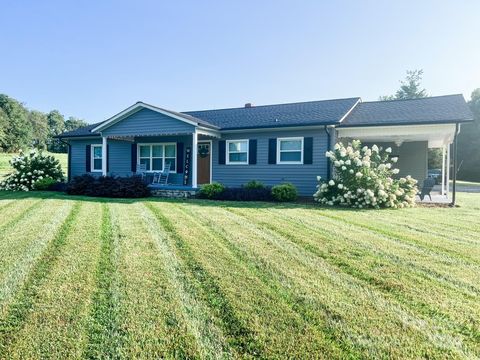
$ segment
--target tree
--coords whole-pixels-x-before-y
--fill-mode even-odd
[[[75,117],[70,116],[65,122],[65,131],[70,131],[75,130],[79,128],[87,126],[88,124],[86,121]]]
[[[46,114],[39,111],[34,110],[29,112],[29,121],[31,124],[33,132],[32,136],[33,138],[33,146],[39,149],[46,149],[49,141],[49,129],[48,122]]]
[[[66,146],[58,139],[53,137],[59,135],[64,132],[65,128],[65,123],[64,116],[57,110],[52,110],[47,114],[47,118],[49,130],[49,141],[48,150],[52,152],[66,152]]]
[[[423,98],[428,96],[426,89],[422,88],[421,82],[423,75],[423,70],[421,69],[419,70],[407,70],[407,74],[404,81],[400,81],[401,84],[395,95],[383,96],[380,97],[380,100],[393,100],[412,99]]]
[[[8,119],[3,131],[4,133],[4,139],[1,144],[3,151],[13,152],[32,145],[32,128],[30,125],[28,117],[28,110],[18,101],[4,94],[0,94],[0,107],[6,115]]]
[[[477,88],[472,92],[471,99],[468,104],[474,116],[474,120],[472,123],[462,124],[460,133],[458,137],[458,156],[460,168],[458,172],[458,178],[462,180],[476,181],[480,181],[480,112],[480,88]]]
[[[8,122],[8,118],[7,114],[2,110],[4,109],[0,109],[0,148],[3,148],[3,145],[6,138],[6,130]]]

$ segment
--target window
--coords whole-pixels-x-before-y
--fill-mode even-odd
[[[226,142],[227,160],[226,164],[248,164],[248,140],[227,140]]]
[[[93,172],[97,172],[102,171],[102,145],[91,145],[91,171]]]
[[[176,143],[167,143],[163,144],[138,144],[138,154],[140,164],[145,164],[147,171],[163,171],[165,164],[170,163],[170,172],[176,172]]]
[[[303,164],[303,137],[299,138],[277,138],[277,163],[290,164]]]

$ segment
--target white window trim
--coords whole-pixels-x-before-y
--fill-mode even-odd
[[[285,137],[281,138],[277,138],[277,164],[303,164],[304,162],[304,137]],[[297,141],[300,140],[301,142],[301,160],[299,161],[281,161],[281,157],[280,156],[281,152],[298,152],[298,150],[285,150],[281,151],[280,149],[280,145],[281,141]]]
[[[178,156],[178,150],[177,143],[175,142],[168,142],[166,143],[138,143],[137,146],[137,164],[140,164],[140,146],[164,146],[163,152],[162,163],[162,169],[166,168],[165,167],[165,146],[168,145],[175,145],[175,170],[170,170],[170,173],[177,173],[177,169],[176,165]],[[151,156],[152,152],[152,150],[150,150],[150,169],[152,168],[152,161],[153,157]],[[150,170],[145,171],[148,173],[161,172],[160,170]]]
[[[98,158],[94,158],[94,149],[98,147],[98,148],[102,149],[102,145],[100,144],[91,144],[91,154],[90,159],[91,163],[90,170],[92,172],[103,172],[103,161],[102,156]],[[95,162],[93,161],[96,159],[101,159],[102,161],[102,165],[100,169],[95,169],[94,166]],[[103,150],[102,153],[103,155]]]
[[[248,165],[249,163],[249,139],[232,139],[230,140],[226,140],[226,164],[229,165]],[[247,144],[246,152],[247,156],[247,160],[245,161],[239,162],[237,161],[231,162],[229,156],[230,153],[229,148],[229,144],[231,143],[235,143],[237,142],[246,142]]]

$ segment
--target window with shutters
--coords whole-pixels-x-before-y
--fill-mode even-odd
[[[170,172],[176,173],[176,160],[177,154],[176,143],[155,143],[153,144],[138,144],[138,152],[137,150],[138,162],[140,164],[145,164],[146,170],[151,172],[158,171],[163,171],[165,164],[170,163]]]
[[[91,171],[94,172],[101,172],[102,170],[102,145],[91,145]]]
[[[226,140],[226,164],[240,164],[238,165],[244,164],[248,164],[248,154],[249,140]]]
[[[304,138],[302,137],[293,137],[289,138],[277,138],[277,164],[303,164],[303,160]]]

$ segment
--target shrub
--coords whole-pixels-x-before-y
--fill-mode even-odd
[[[298,193],[297,189],[293,184],[289,183],[285,183],[273,186],[271,190],[273,199],[276,201],[283,202],[295,201],[298,197]]]
[[[199,197],[207,199],[218,199],[221,193],[225,190],[225,186],[223,184],[219,183],[213,183],[209,184],[206,184],[201,186],[199,193]]]
[[[52,186],[58,182],[49,177],[46,177],[42,179],[36,181],[34,185],[34,189],[37,190],[41,191],[42,190],[49,190],[51,186]]]
[[[418,190],[416,186],[417,181],[409,176],[395,180],[394,175],[399,174],[399,169],[393,168],[393,164],[397,162],[397,158],[390,158],[391,148],[383,149],[375,145],[370,148],[366,146],[362,147],[360,141],[356,140],[346,147],[340,143],[336,144],[334,150],[326,152],[326,156],[330,158],[335,168],[335,175],[333,179],[325,181],[318,177],[317,191],[314,195],[314,199],[322,204],[333,205],[339,205],[357,208],[375,208],[388,207],[393,208],[414,206],[416,194]]]
[[[251,190],[254,189],[264,189],[265,187],[265,186],[262,182],[255,180],[251,180],[242,186],[243,188]]]
[[[7,175],[6,179],[0,182],[0,190],[23,191],[34,190],[36,182],[41,181],[45,178],[49,178],[56,182],[60,182],[64,180],[63,173],[59,161],[52,156],[48,155],[43,155],[43,153],[32,149],[27,155],[20,151],[20,155],[13,158],[10,163],[13,168],[13,172]]]
[[[139,176],[125,177],[116,177],[108,176],[96,178],[90,175],[82,175],[74,178],[68,185],[66,190],[68,194],[75,195],[83,195],[95,197],[128,198],[138,198],[150,196],[150,191],[148,187]]]
[[[217,199],[222,200],[245,201],[272,201],[272,195],[271,188],[267,187],[257,188],[251,188],[241,187],[239,188],[225,188],[223,192],[218,195]]]

